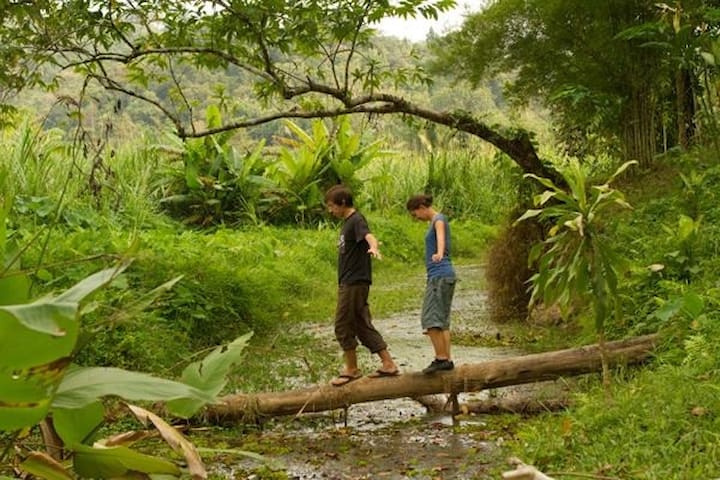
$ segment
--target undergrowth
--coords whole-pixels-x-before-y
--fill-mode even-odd
[[[622,313],[620,321],[608,326],[610,335],[617,338],[658,331],[661,336],[654,358],[646,368],[614,371],[611,396],[606,395],[598,379],[592,376],[579,383],[572,396],[572,408],[560,414],[547,414],[518,421],[512,440],[506,444],[507,451],[555,478],[571,478],[578,476],[619,479],[684,479],[714,478],[720,475],[719,420],[720,349],[716,340],[720,334],[719,293],[717,280],[720,268],[717,224],[706,220],[720,216],[715,184],[720,169],[709,152],[698,151],[682,156],[659,160],[656,170],[625,177],[619,185],[635,210],[618,216],[613,224],[607,226],[627,259],[629,267],[620,285]],[[547,340],[540,334],[535,337],[539,349],[556,343],[554,333],[575,324],[579,329],[564,338],[567,344],[579,344],[590,338],[591,326],[585,323],[583,312],[579,310],[572,319],[542,328],[549,332]],[[529,329],[537,333],[544,330],[536,326]]]

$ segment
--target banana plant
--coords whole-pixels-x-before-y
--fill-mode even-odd
[[[603,229],[603,222],[611,213],[611,207],[631,208],[620,191],[611,187],[610,183],[636,161],[629,161],[620,166],[603,184],[590,186],[586,174],[577,160],[572,160],[562,175],[568,186],[567,190],[557,186],[549,179],[530,174],[525,175],[541,184],[546,189],[534,198],[535,209],[527,210],[516,222],[537,218],[550,227],[545,240],[532,248],[529,257],[530,264],[537,267],[536,273],[531,277],[531,305],[541,301],[548,305],[558,304],[565,312],[575,301],[590,301],[593,309],[595,329],[598,336],[602,360],[603,384],[609,389],[610,377],[605,348],[605,327],[607,319],[612,315],[619,316],[618,288],[618,278],[626,263],[618,254]]]
[[[335,135],[334,153],[331,157],[331,167],[339,182],[350,186],[356,192],[362,183],[358,177],[358,172],[372,161],[376,159],[391,155],[392,153],[382,149],[382,141],[376,141],[368,143],[363,142],[362,134],[353,132],[349,117],[341,117],[337,123]]]
[[[128,447],[140,438],[135,434],[97,439],[97,432],[104,422],[103,398],[119,398],[125,401],[165,401],[171,414],[184,418],[190,417],[206,404],[213,403],[224,386],[229,369],[238,361],[250,335],[244,335],[226,346],[218,347],[205,358],[188,366],[179,382],[142,373],[107,367],[86,367],[73,364],[72,359],[79,335],[79,317],[84,300],[94,292],[110,282],[125,269],[125,265],[93,274],[56,297],[45,297],[26,304],[0,306],[0,431],[14,432],[13,437],[17,442],[24,438],[33,427],[40,426],[48,451],[34,450],[11,459],[16,468],[41,478],[116,478],[136,473],[181,476],[184,470],[170,460],[140,453]],[[207,476],[198,452],[180,433],[154,414],[130,403],[125,403],[132,413],[144,422],[150,420],[170,446],[184,454],[190,475],[195,479],[203,479]]]

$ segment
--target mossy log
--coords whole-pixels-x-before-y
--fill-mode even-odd
[[[221,398],[217,404],[207,407],[207,419],[221,421],[239,420],[245,421],[267,416],[291,415],[345,408],[353,404],[406,397],[413,398],[431,394],[474,392],[492,388],[550,380],[601,371],[600,351],[597,344],[584,347],[527,355],[492,360],[480,363],[459,365],[452,371],[427,375],[417,372],[403,372],[400,376],[376,378],[363,377],[340,387],[327,384],[292,391],[229,395]],[[608,362],[612,365],[640,363],[648,358],[658,339],[657,335],[648,335],[624,340],[606,343]]]

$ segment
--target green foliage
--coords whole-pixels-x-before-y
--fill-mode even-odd
[[[53,411],[83,409],[76,412],[66,412],[59,415],[58,432],[69,448],[79,452],[74,459],[77,472],[86,476],[102,475],[104,468],[128,461],[116,471],[123,475],[128,469],[141,471],[179,474],[179,470],[170,462],[135,453],[122,447],[105,450],[83,447],[81,443],[102,417],[94,406],[91,411],[86,406],[95,405],[101,396],[117,395],[129,398],[148,398],[163,399],[187,396],[212,401],[213,397],[200,391],[176,382],[164,381],[117,370],[103,372],[71,366],[72,356],[78,338],[80,307],[87,297],[112,280],[121,269],[113,268],[92,275],[59,295],[24,304],[3,306],[0,316],[0,326],[4,331],[1,337],[5,343],[0,351],[0,381],[3,385],[0,415],[0,430],[11,431],[32,427]],[[42,453],[36,452],[21,464],[21,468],[36,475],[48,476],[48,467],[62,472],[63,468]],[[73,413],[75,421],[67,422],[62,419]],[[16,345],[22,345],[22,351],[17,350]],[[56,472],[51,478],[62,476]],[[90,462],[90,466],[85,465],[84,459]]]
[[[66,145],[62,140],[62,132],[57,130],[43,131],[27,117],[22,117],[20,125],[14,129],[4,129],[2,143],[4,150],[3,154],[10,173],[15,179],[17,190],[29,196],[40,196],[45,195],[50,191],[60,192],[64,176],[57,177],[52,162],[68,153]]]
[[[610,182],[635,162],[626,162],[604,184],[588,187],[586,177],[578,162],[573,161],[563,175],[569,187],[568,192],[545,179],[529,175],[548,189],[535,197],[535,204],[542,208],[527,211],[517,221],[537,217],[550,223],[548,238],[531,252],[530,263],[538,262],[538,272],[531,279],[533,287],[531,301],[541,300],[547,305],[559,304],[563,308],[568,308],[576,298],[592,298],[597,331],[602,334],[605,320],[616,303],[618,276],[622,268],[621,260],[602,236],[602,222],[609,208],[614,205],[629,208],[621,192],[610,187]]]
[[[263,177],[267,161],[262,157],[264,142],[259,142],[252,151],[242,156],[230,143],[232,132],[199,139],[191,139],[184,142],[176,138],[174,148],[182,152],[182,167],[178,169],[166,168],[162,182],[164,194],[161,202],[170,213],[187,223],[204,226],[221,223],[235,224],[244,221],[255,221],[258,216],[260,196],[263,188],[267,189],[272,183]],[[217,127],[220,123],[220,113],[217,107],[208,107],[207,120],[209,127]]]
[[[317,224],[324,216],[324,192],[334,184],[345,183],[359,191],[362,184],[357,177],[357,171],[383,154],[380,141],[369,143],[363,141],[363,135],[353,132],[349,117],[341,117],[331,130],[323,120],[312,121],[309,133],[296,123],[286,120],[285,126],[292,136],[277,138],[277,158],[271,159],[262,140],[247,155],[240,155],[230,142],[233,132],[182,142],[177,138],[174,149],[182,152],[183,169],[168,168],[161,182],[164,193],[162,203],[171,214],[186,223],[207,226],[221,224],[229,225],[266,223],[277,224]],[[208,114],[210,126],[217,126],[219,115],[216,108],[210,108]]]
[[[699,273],[695,251],[695,246],[700,230],[700,220],[695,220],[685,215],[681,215],[675,228],[663,226],[663,230],[667,233],[668,237],[675,245],[677,249],[666,253],[665,256],[665,266],[680,279],[684,281],[688,281]]]
[[[100,400],[107,397],[117,397],[128,400],[161,401],[175,400],[192,402],[173,404],[180,415],[191,415],[204,405],[214,401],[224,383],[224,378],[238,358],[247,339],[233,343],[230,349],[222,353],[217,349],[203,362],[207,369],[188,379],[195,386],[116,368],[83,367],[72,364],[78,344],[81,311],[89,296],[115,279],[126,266],[101,271],[82,280],[71,288],[55,296],[46,296],[34,302],[0,306],[0,327],[3,344],[0,349],[0,431],[19,431],[32,428],[49,416],[54,420],[52,427],[64,444],[64,462],[60,463],[44,452],[17,449],[18,457],[9,459],[18,469],[42,478],[73,478],[72,471],[83,477],[98,478],[123,476],[131,472],[180,476],[183,471],[171,461],[133,451],[122,444],[134,441],[117,439],[101,447],[94,444],[94,433],[104,421],[104,411]],[[191,470],[204,475],[204,467],[189,443],[170,426],[138,407],[130,407],[137,416],[144,412],[151,417],[163,436],[172,439],[171,446],[181,445]],[[4,462],[9,452],[7,448],[1,454]]]
[[[349,116],[344,116],[336,121],[331,130],[323,120],[314,120],[311,124],[310,132],[306,133],[299,125],[287,120],[283,123],[293,136],[276,139],[281,146],[278,155],[278,161],[270,164],[267,169],[265,175],[276,186],[267,192],[264,200],[265,218],[272,223],[317,224],[324,216],[324,193],[330,186],[340,183],[348,185],[358,195],[362,190],[362,183],[357,175],[358,170],[387,154],[381,150],[382,141],[375,141],[370,143],[364,142],[362,134],[353,132]]]
[[[636,162],[625,162],[603,185],[595,185],[588,189],[587,178],[578,161],[571,161],[569,166],[562,174],[568,186],[567,192],[548,179],[530,175],[547,189],[535,197],[534,204],[542,208],[529,210],[519,218],[517,222],[536,217],[550,225],[546,240],[531,249],[529,264],[537,264],[537,272],[530,277],[532,288],[531,302],[541,302],[547,306],[557,305],[565,312],[579,301],[592,303],[595,328],[599,338],[603,361],[603,372],[606,385],[609,385],[609,374],[603,351],[606,319],[613,314],[617,323],[620,319],[618,284],[619,275],[623,272],[625,262],[604,237],[602,223],[610,208],[614,206],[630,208],[621,192],[610,187],[611,181]]]
[[[386,213],[406,213],[406,202],[412,195],[423,192],[433,194],[435,205],[456,219],[475,219],[485,224],[494,225],[504,221],[516,202],[516,183],[519,179],[519,171],[502,155],[495,156],[474,144],[465,148],[453,147],[447,150],[441,149],[432,155],[410,154],[397,154],[374,161],[362,170],[358,175],[364,182],[360,197],[364,205],[371,209]]]
[[[590,472],[614,478],[661,478],[676,479],[712,477],[717,475],[720,453],[716,441],[717,418],[713,413],[717,408],[717,373],[699,378],[683,368],[667,365],[654,369],[649,369],[627,379],[616,389],[613,401],[604,401],[598,388],[590,387],[586,393],[576,395],[574,408],[558,415],[544,415],[528,421],[511,448],[515,454],[546,472]]]
[[[251,334],[246,334],[230,343],[215,349],[201,361],[194,362],[185,368],[181,377],[181,382],[196,388],[213,396],[217,396],[221,393],[227,382],[227,377],[231,369],[239,359],[247,345]],[[167,403],[169,411],[178,416],[187,418],[195,414],[205,403],[201,400],[184,397],[186,398],[172,400]]]
[[[707,52],[717,20],[710,2],[694,1],[673,5],[641,1],[616,0],[587,4],[581,10],[570,0],[502,0],[493,2],[480,12],[468,17],[461,29],[433,42],[432,49],[436,57],[434,72],[452,72],[457,78],[474,84],[502,73],[513,74],[506,89],[510,100],[524,104],[539,100],[550,109],[558,136],[569,153],[583,157],[603,151],[616,155],[619,150],[627,158],[639,160],[642,165],[649,165],[657,149],[678,145],[677,130],[693,128],[693,94],[712,95],[715,88],[703,80],[698,61],[701,52]],[[677,82],[682,73],[689,80],[683,85]]]
[[[246,77],[252,78],[252,93],[266,101],[265,111],[252,112],[264,117],[272,100],[280,101],[303,95],[308,98],[302,102],[311,108],[320,102],[310,92],[321,92],[336,100],[348,100],[356,87],[371,92],[380,87],[402,86],[412,81],[427,81],[422,68],[402,66],[379,60],[368,53],[374,33],[372,26],[382,18],[395,15],[433,18],[453,5],[452,0],[409,0],[395,6],[387,2],[348,4],[325,0],[302,4],[283,2],[252,3],[252,8],[198,8],[192,3],[125,4],[113,6],[112,14],[105,12],[105,2],[93,0],[80,5],[43,1],[35,4],[43,16],[20,6],[9,8],[0,29],[0,43],[8,57],[7,70],[0,79],[4,88],[14,92],[26,85],[54,84],[62,80],[59,73],[33,67],[39,65],[67,67],[65,60],[75,66],[74,71],[87,79],[85,86],[97,84],[108,90],[141,100],[168,117],[181,135],[199,130],[199,123],[192,117],[197,105],[208,106],[203,100],[219,91],[205,85],[190,89],[184,82],[185,76],[202,70],[217,73],[215,84],[228,80],[224,73],[230,67],[239,68]],[[105,53],[87,58],[83,48],[89,42]],[[238,118],[247,118],[248,109],[242,107]],[[68,57],[57,56],[56,52],[68,52]]]
[[[433,194],[445,211],[459,217],[475,217],[484,222],[494,224],[502,222],[517,201],[515,190],[520,181],[519,172],[503,155],[498,154],[490,158],[486,157],[474,158],[478,153],[466,150],[433,154],[428,162],[428,170],[427,183],[423,191]]]
[[[624,313],[623,321],[606,325],[615,337],[660,331],[661,339],[650,366],[634,373],[620,370],[615,373],[612,400],[606,399],[594,378],[580,382],[571,397],[573,406],[564,413],[525,419],[510,447],[512,453],[550,474],[557,472],[590,473],[618,478],[697,478],[717,476],[718,451],[715,447],[718,373],[720,369],[718,301],[717,277],[720,267],[717,257],[717,231],[706,219],[719,215],[715,189],[709,187],[717,175],[716,157],[707,149],[700,148],[685,155],[673,155],[658,162],[656,169],[639,178],[627,176],[617,179],[635,208],[631,214],[620,212],[605,221],[605,233],[615,239],[615,246],[622,256],[632,258],[633,264],[626,274],[618,278],[618,300]],[[692,251],[698,270],[687,279],[680,278],[680,271],[667,261],[668,255],[678,250],[679,228],[678,218],[702,211],[704,221],[693,242]]]

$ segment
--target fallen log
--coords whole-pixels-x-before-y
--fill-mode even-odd
[[[265,416],[292,415],[346,408],[353,404],[382,400],[444,393],[451,394],[479,391],[485,389],[549,380],[601,371],[600,347],[596,344],[577,348],[492,360],[476,364],[459,365],[452,371],[427,375],[417,372],[405,372],[401,375],[393,377],[374,378],[364,377],[339,387],[327,384],[293,391],[230,395],[220,398],[219,403],[207,407],[206,418],[221,421],[239,420],[252,421]],[[607,358],[610,365],[639,363],[647,359],[659,338],[655,334],[606,343]]]

